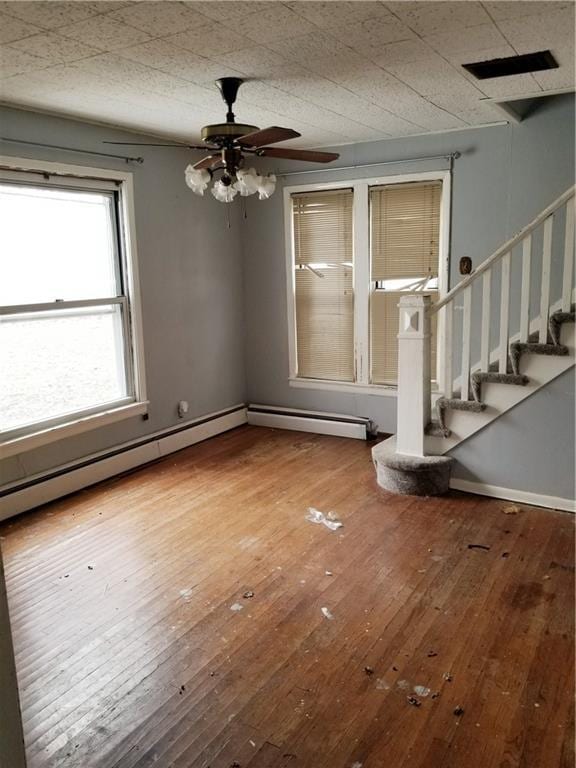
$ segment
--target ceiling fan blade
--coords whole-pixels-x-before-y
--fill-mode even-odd
[[[267,128],[244,135],[237,140],[237,143],[250,147],[260,147],[265,145],[300,137],[302,135],[295,130],[274,126]]]
[[[210,155],[195,163],[193,166],[194,169],[198,169],[209,168],[217,164],[220,160],[220,156]]]
[[[116,145],[133,146],[161,147],[176,148],[199,150],[203,150],[210,149],[210,147],[205,145],[186,145],[174,143],[175,144],[161,143],[146,143],[134,142],[112,141],[103,141],[104,144]]]
[[[339,158],[339,154],[335,153],[323,152],[311,150],[304,150],[284,148],[265,147],[258,151],[258,155],[272,157],[297,160],[322,163],[329,163]]]

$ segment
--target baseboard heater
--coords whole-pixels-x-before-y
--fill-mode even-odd
[[[195,419],[180,425],[162,430],[48,471],[11,483],[0,488],[0,521],[20,513],[161,458],[171,453],[207,439],[246,423],[246,406],[242,404]]]
[[[329,435],[365,440],[373,433],[374,425],[369,418],[303,410],[268,405],[250,404],[247,409],[247,418],[248,424],[259,426]]]

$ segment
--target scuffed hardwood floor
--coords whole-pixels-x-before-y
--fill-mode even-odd
[[[460,494],[440,499],[403,498],[378,491],[366,443],[244,426],[143,469],[46,506],[1,526],[30,768],[455,768],[571,768],[573,764],[573,519],[567,514],[525,507],[515,514],[503,514],[507,503]],[[345,525],[336,532],[304,520],[308,507],[335,512]],[[483,544],[491,549],[468,549],[469,544]]]

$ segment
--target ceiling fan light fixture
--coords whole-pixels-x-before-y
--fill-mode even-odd
[[[277,180],[275,174],[269,174],[257,177],[257,189],[260,201],[270,198],[274,194]]]
[[[205,190],[206,190],[211,179],[211,173],[206,169],[195,169],[192,165],[188,165],[185,170],[185,180],[188,187],[196,194],[203,197]]]
[[[247,169],[238,169],[236,173],[236,181],[233,186],[243,197],[249,196],[256,193],[259,187],[259,181],[260,177],[254,168]]]
[[[234,185],[224,183],[222,179],[214,183],[211,191],[216,200],[227,203],[231,203],[239,192]]]

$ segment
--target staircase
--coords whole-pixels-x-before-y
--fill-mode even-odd
[[[397,435],[372,449],[379,483],[390,490],[414,493],[438,493],[447,489],[452,460],[445,454],[575,364],[574,221],[574,186],[545,209],[527,226],[498,249],[473,272],[433,306],[427,296],[413,294],[400,300],[398,411]],[[430,320],[436,314],[438,337],[436,388],[431,387],[430,354]]]

